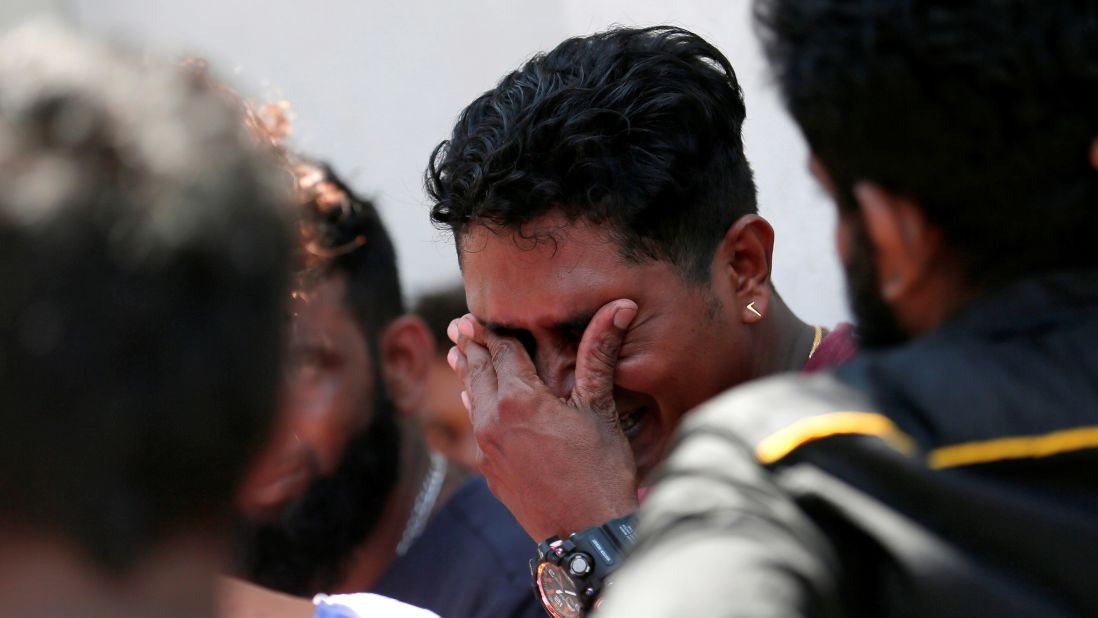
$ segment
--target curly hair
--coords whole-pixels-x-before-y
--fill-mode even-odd
[[[245,128],[261,148],[269,150],[287,172],[298,204],[295,296],[308,296],[307,286],[318,279],[338,273],[347,277],[345,302],[352,312],[373,353],[377,332],[405,311],[399,277],[395,247],[374,203],[356,193],[328,164],[312,160],[292,150],[287,143],[292,131],[289,101],[279,101],[260,103],[243,99],[224,84],[205,78],[216,91],[220,92],[241,111]],[[192,68],[201,76],[204,68],[203,61],[191,59]]]
[[[460,253],[461,235],[472,224],[511,228],[523,236],[525,224],[554,210],[571,219],[608,224],[626,260],[665,260],[675,265],[688,281],[708,281],[712,255],[725,232],[738,217],[757,211],[753,176],[743,151],[741,130],[746,108],[732,65],[712,44],[681,28],[662,26],[641,29],[621,28],[565,41],[550,52],[537,55],[473,102],[461,114],[450,138],[434,150],[426,174],[427,191],[434,202],[430,215],[437,226],[453,231]]]
[[[395,247],[374,204],[369,200],[356,194],[329,166],[291,155],[294,175],[297,181],[299,210],[298,264],[301,269],[298,274],[299,291],[313,279],[339,273],[346,277],[346,303],[351,310],[372,352],[376,352],[375,345],[379,331],[405,311],[399,277]]]
[[[1098,264],[1098,247],[1092,237],[1098,225],[1098,175],[1088,161],[1088,150],[1098,134],[1098,2],[1091,0],[1038,1],[1034,0],[758,0],[755,6],[756,23],[788,107],[840,192],[840,208],[853,208],[852,184],[867,179],[914,199],[944,234],[963,262],[973,283],[992,287],[1028,273]]]

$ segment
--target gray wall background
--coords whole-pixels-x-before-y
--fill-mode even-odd
[[[669,23],[692,29],[718,46],[733,62],[745,92],[748,114],[745,130],[746,148],[758,181],[761,210],[777,230],[775,280],[781,294],[804,319],[829,326],[847,317],[840,276],[833,248],[834,212],[807,172],[807,155],[803,140],[782,109],[769,78],[750,21],[750,0],[488,0],[314,1],[252,0],[4,0],[0,5],[0,28],[36,10],[56,13],[88,29],[151,44],[169,53],[188,53],[208,57],[215,70],[250,97],[289,100],[294,113],[294,145],[302,151],[333,162],[359,191],[376,199],[397,243],[406,287],[410,296],[459,277],[451,238],[429,225],[422,176],[431,149],[447,135],[460,109],[535,52],[551,48],[566,37],[593,32],[613,24],[638,25]]]

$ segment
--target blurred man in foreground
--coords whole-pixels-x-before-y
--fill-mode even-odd
[[[688,420],[641,516],[641,542],[606,599],[603,616],[1078,616],[1098,614],[1092,567],[1098,560],[1098,255],[1093,236],[1098,222],[1098,2],[759,0],[757,17],[786,102],[813,149],[812,169],[839,206],[838,250],[846,268],[852,304],[870,353],[829,375],[777,378],[736,390],[706,405]]]
[[[0,377],[0,614],[39,617],[210,616],[214,614],[216,576],[225,566],[232,498],[245,464],[267,426],[281,375],[281,339],[285,310],[290,194],[284,177],[252,148],[231,106],[205,82],[174,67],[142,64],[118,51],[87,42],[45,25],[15,31],[0,44]]]

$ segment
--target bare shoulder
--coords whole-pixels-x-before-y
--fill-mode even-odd
[[[220,589],[219,610],[221,618],[310,618],[314,611],[313,604],[308,600],[276,592],[238,579],[226,577],[222,579]]]

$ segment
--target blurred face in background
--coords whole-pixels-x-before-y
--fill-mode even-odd
[[[348,440],[367,426],[373,415],[374,371],[365,337],[344,301],[345,283],[343,276],[335,274],[295,294],[286,376],[281,405],[272,435],[247,480],[241,498],[241,511],[251,519],[268,519],[278,514],[291,502],[301,497],[316,479],[333,474],[342,459]]]
[[[400,434],[395,406],[388,395],[366,338],[345,300],[346,284],[341,273],[327,277],[299,292],[295,302],[288,369],[276,428],[253,468],[241,492],[240,574],[254,583],[292,594],[309,594],[337,582],[347,561],[380,520],[397,480],[400,451]]]

